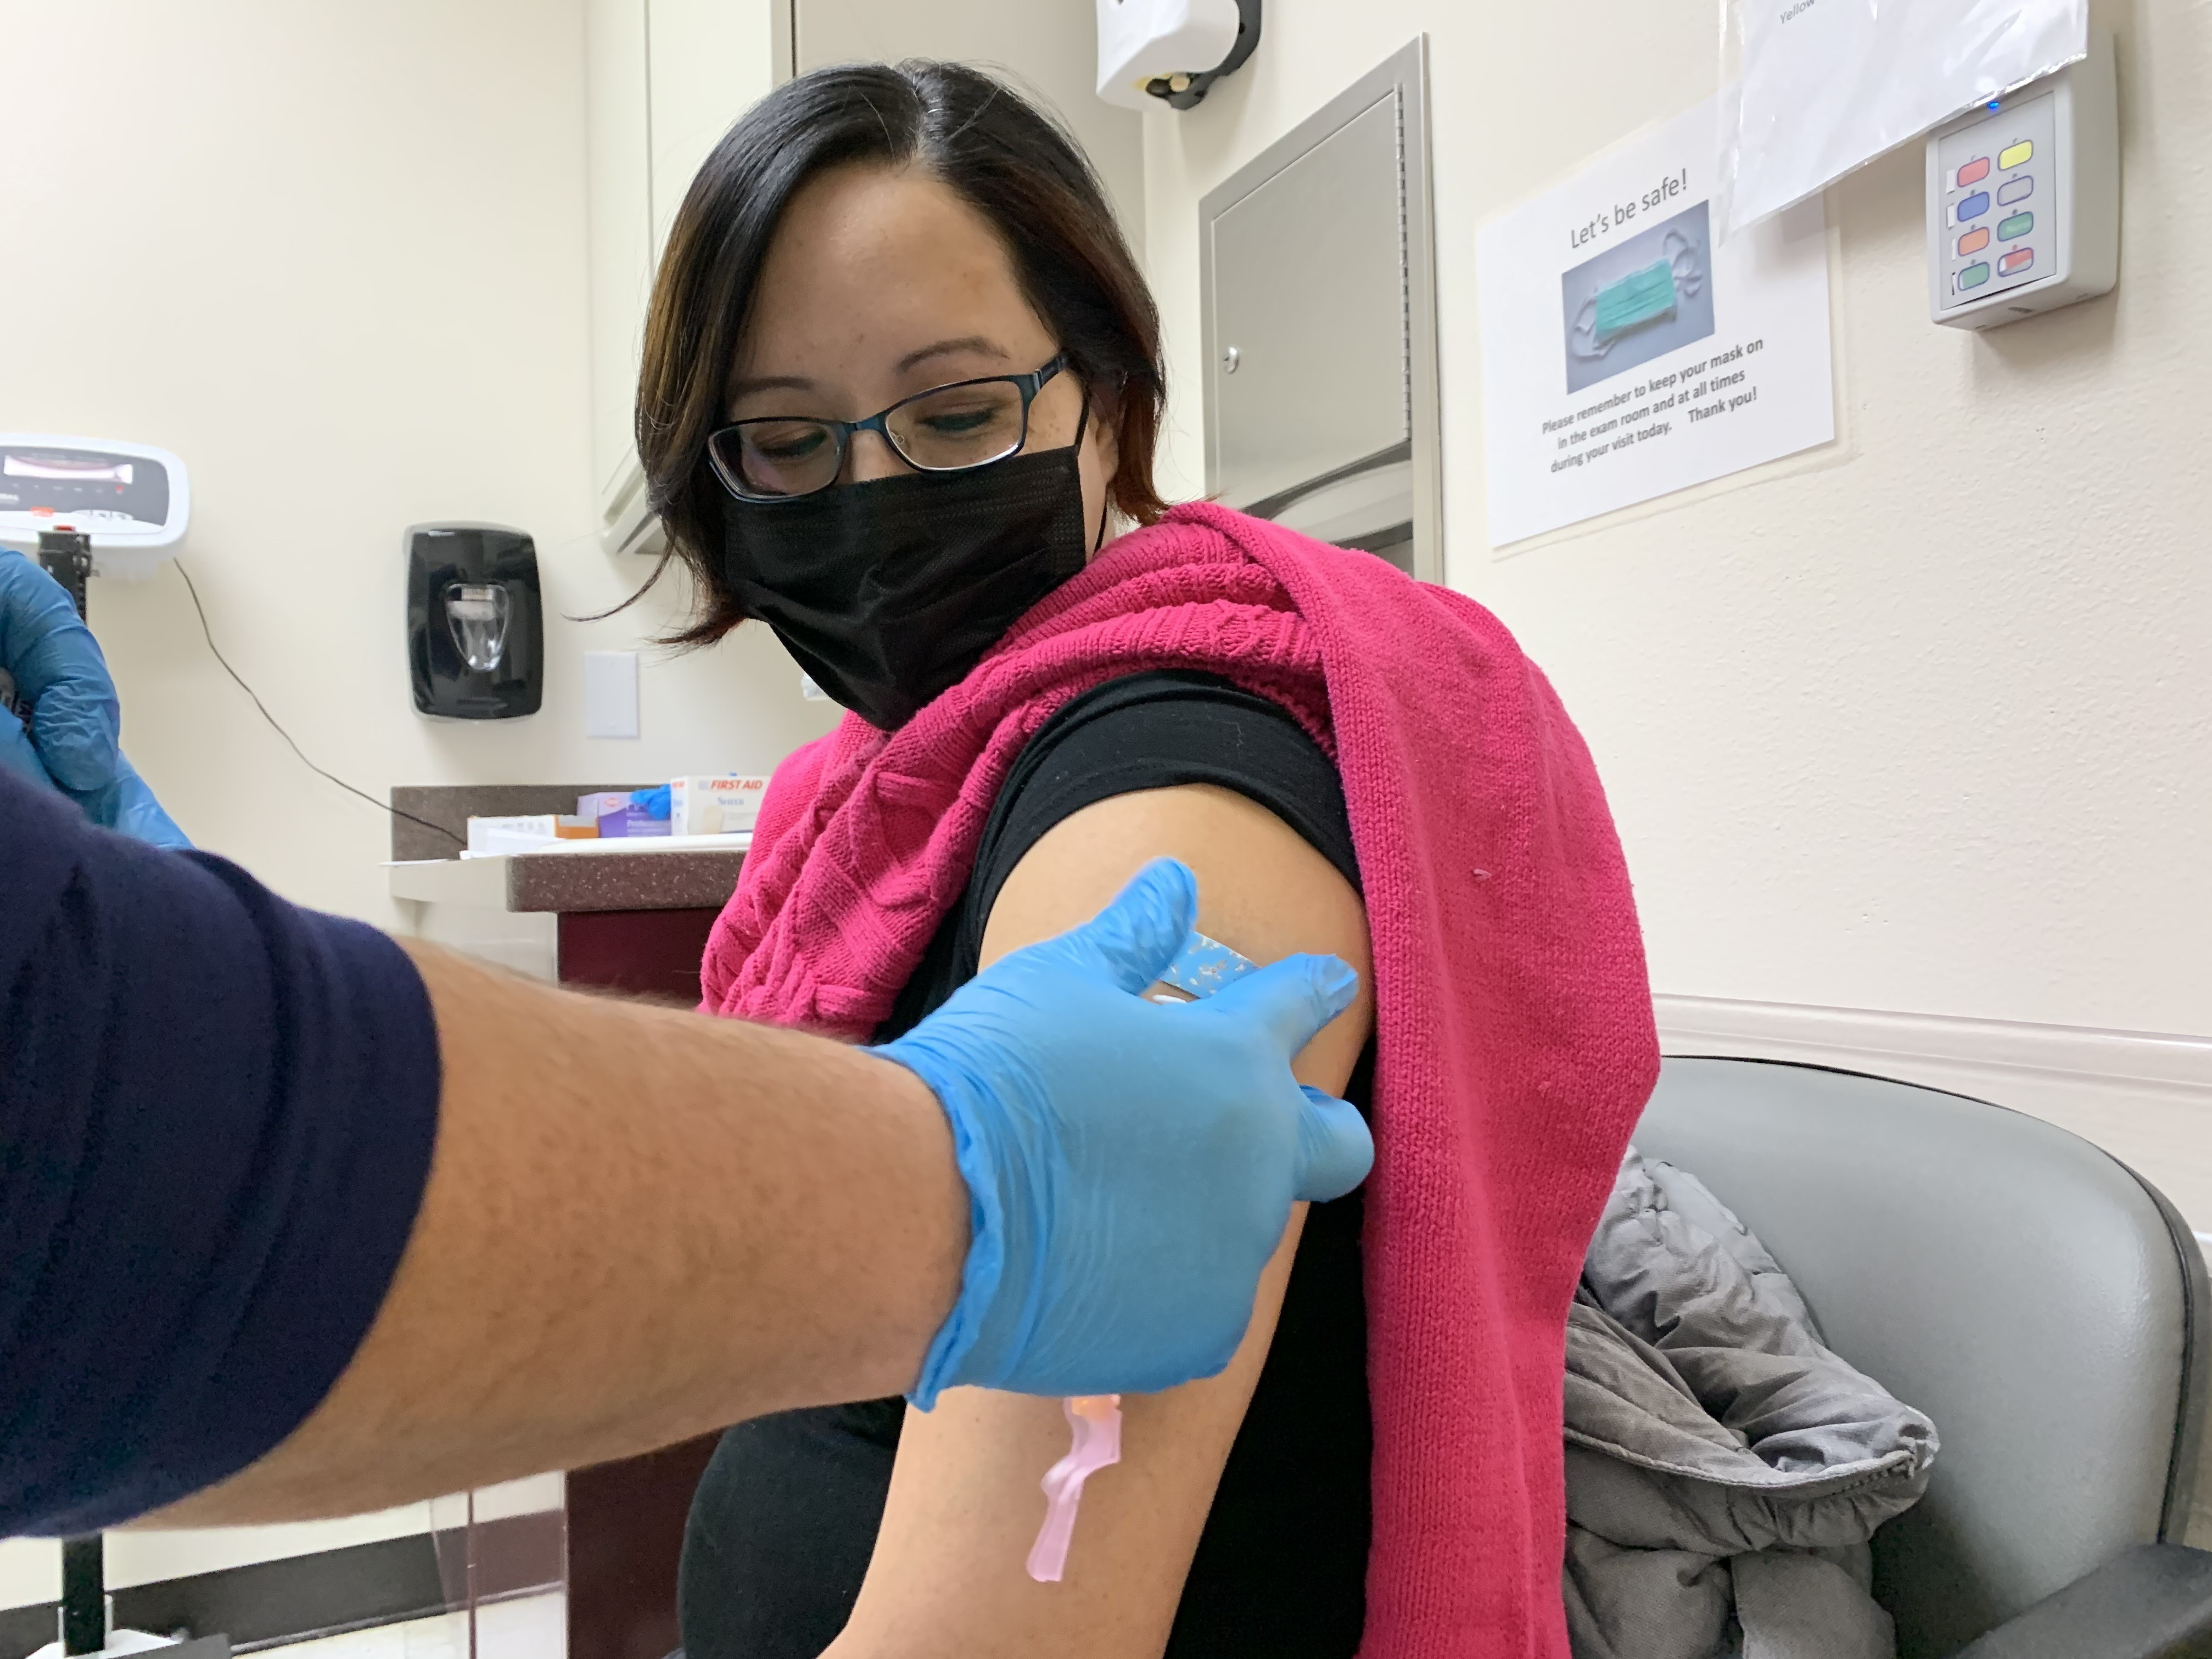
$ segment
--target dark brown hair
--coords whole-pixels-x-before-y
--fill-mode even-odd
[[[668,532],[671,553],[692,568],[701,598],[697,617],[670,642],[702,645],[723,636],[747,614],[720,577],[725,495],[705,458],[707,437],[723,422],[726,380],[750,312],[753,289],[784,210],[800,187],[828,168],[856,162],[919,167],[951,187],[989,222],[1006,245],[1022,289],[1091,395],[1106,392],[1116,402],[1118,467],[1108,489],[1110,505],[1141,524],[1165,511],[1151,476],[1164,394],[1157,308],[1096,175],[1077,143],[1054,120],[996,79],[959,64],[911,61],[823,68],[782,85],[745,113],[716,146],[693,181],[670,231],[648,313],[636,409],[636,442],[652,503]]]

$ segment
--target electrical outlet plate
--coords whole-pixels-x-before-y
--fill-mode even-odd
[[[584,736],[595,738],[635,739],[640,734],[639,661],[637,653],[587,651],[583,653]]]
[[[1930,316],[1938,324],[1980,331],[2108,292],[2116,284],[2118,257],[2119,152],[2112,44],[2110,34],[2093,30],[2086,58],[1934,129],[1925,142],[1927,259]]]

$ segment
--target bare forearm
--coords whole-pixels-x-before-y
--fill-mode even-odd
[[[438,1144],[423,1206],[387,1301],[352,1364],[319,1409],[276,1450],[236,1477],[158,1516],[157,1524],[224,1524],[361,1510],[636,1452],[762,1413],[806,1402],[881,1395],[907,1388],[955,1296],[968,1241],[967,1202],[943,1115],[927,1089],[902,1067],[821,1039],[556,991],[423,947],[414,952],[437,1012],[444,1075]]]

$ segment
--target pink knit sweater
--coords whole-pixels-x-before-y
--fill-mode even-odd
[[[993,800],[1025,741],[1067,699],[1111,678],[1163,666],[1211,670],[1285,706],[1338,760],[1354,836],[1374,955],[1378,1051],[1372,1109],[1378,1158],[1366,1190],[1364,1252],[1374,1438],[1372,1534],[1363,1659],[1564,1659],[1561,1404],[1565,1318],[1590,1233],[1657,1068],[1657,1048],[1638,922],[1617,837],[1588,753],[1544,678],[1493,617],[1460,594],[1411,581],[1384,564],[1212,505],[1192,505],[1122,538],[1021,620],[968,678],[889,737],[854,718],[788,759],[771,786],[740,884],[712,933],[702,970],[709,1011],[862,1036],[881,1021],[967,881]]]

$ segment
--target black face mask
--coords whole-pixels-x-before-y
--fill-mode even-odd
[[[773,502],[726,499],[721,577],[752,615],[765,620],[822,690],[880,729],[893,730],[964,676],[1023,613],[1085,567],[1087,550],[1078,446],[1012,458],[969,472],[890,477]]]

